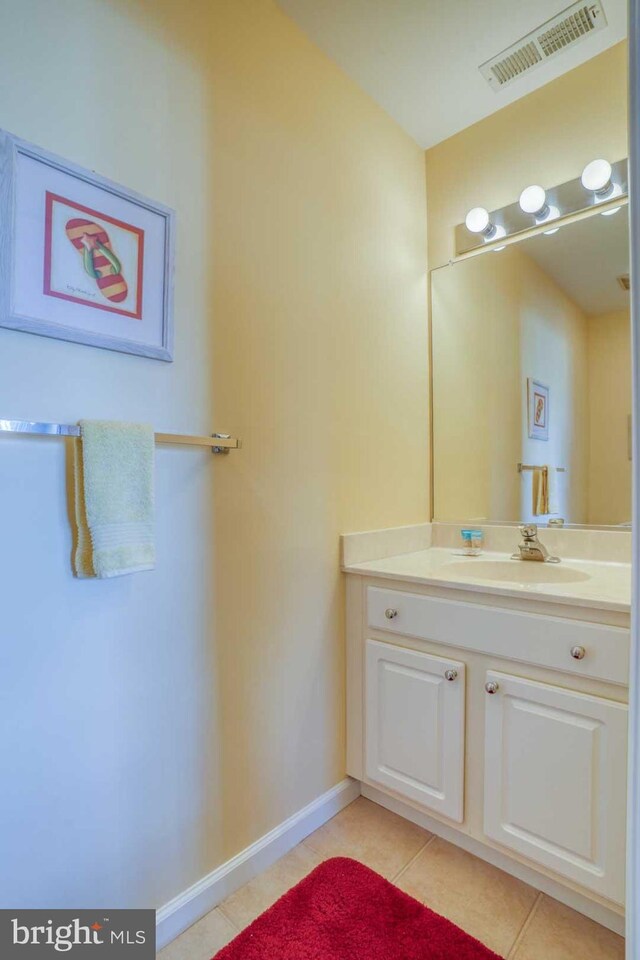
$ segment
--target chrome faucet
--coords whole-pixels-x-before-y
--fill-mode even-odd
[[[537,533],[537,525],[533,524],[525,524],[520,527],[520,531],[523,537],[523,539],[518,548],[518,552],[513,554],[511,559],[517,560],[556,563],[560,562],[560,558],[556,556],[551,556],[544,545],[538,540]]]

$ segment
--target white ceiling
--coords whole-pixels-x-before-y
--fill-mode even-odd
[[[565,226],[555,234],[548,236],[541,234],[523,241],[517,246],[539,265],[587,315],[597,315],[629,308],[630,296],[617,282],[618,275],[629,274],[628,207],[611,216],[596,215]]]
[[[279,6],[423,147],[430,147],[590,59],[627,35],[627,0],[602,0],[609,25],[506,87],[495,93],[479,73],[478,66],[569,6],[570,0],[381,0],[278,0]]]

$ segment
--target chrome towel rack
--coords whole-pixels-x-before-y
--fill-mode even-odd
[[[23,434],[56,437],[81,437],[81,430],[79,425],[17,420],[0,420],[0,433]],[[213,454],[228,454],[230,450],[241,448],[241,441],[226,434],[215,433],[210,436],[187,435],[156,432],[154,435],[156,443],[189,445],[210,447]]]
[[[543,469],[543,465],[532,465],[519,462],[517,464],[517,470],[519,474],[525,471],[531,471],[539,469]],[[555,467],[556,472],[562,473],[566,472],[566,467]]]

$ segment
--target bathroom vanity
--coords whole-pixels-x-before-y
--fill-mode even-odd
[[[630,567],[624,560],[630,534],[589,531],[540,531],[562,557],[559,565],[511,560],[508,550],[517,544],[517,527],[489,528],[489,550],[477,558],[456,555],[453,525],[434,524],[393,532],[343,537],[343,569],[347,575],[347,673],[348,773],[363,783],[363,793],[618,930],[624,902]],[[600,558],[585,559],[596,543]],[[571,551],[584,559],[569,559]]]
[[[631,531],[631,362],[628,284],[629,261],[625,163],[619,164],[618,203],[604,210],[596,197],[589,215],[574,219],[556,208],[550,230],[539,217],[521,221],[504,244],[513,208],[491,212],[496,226],[474,237],[468,223],[456,232],[459,257],[431,271],[431,524],[342,537],[342,567],[347,575],[347,698],[348,772],[362,783],[362,793],[622,933],[625,896],[625,846]],[[482,539],[486,549],[481,556],[461,556]]]

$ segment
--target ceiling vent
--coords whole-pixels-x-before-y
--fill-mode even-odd
[[[626,291],[630,291],[630,278],[628,274],[617,276],[617,280],[622,289]]]
[[[533,68],[567,50],[591,34],[606,27],[607,20],[600,0],[584,1],[573,4],[555,17],[549,20],[505,50],[480,66],[479,70],[494,90],[500,90]]]

